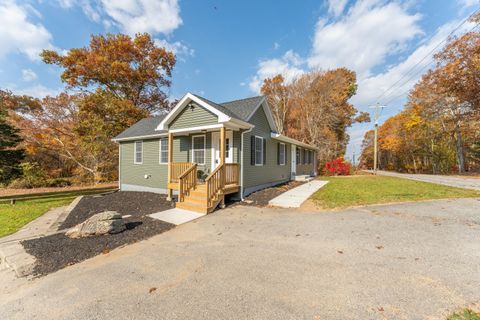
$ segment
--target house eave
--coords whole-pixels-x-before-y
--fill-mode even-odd
[[[167,133],[160,133],[156,134],[146,135],[127,137],[121,138],[114,138],[110,140],[114,142],[119,142],[135,140],[142,139],[147,139],[160,137],[164,137],[168,135]]]
[[[290,143],[298,146],[306,148],[311,149],[318,151],[319,149],[320,148],[304,143],[292,138],[273,132],[271,134],[271,138],[277,140],[284,142]]]

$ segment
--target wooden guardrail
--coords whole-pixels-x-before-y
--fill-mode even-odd
[[[197,165],[195,162],[178,177],[179,185],[179,200],[180,202],[184,201],[184,199],[185,195],[189,193],[192,188],[195,188],[197,181]]]
[[[73,197],[81,195],[87,195],[108,193],[117,191],[119,187],[107,187],[103,188],[93,188],[76,190],[64,191],[57,191],[40,193],[36,193],[15,195],[1,196],[0,199],[0,204],[8,203],[13,204],[19,201],[35,200],[40,199],[46,199],[60,197]]]
[[[194,164],[190,162],[173,162],[169,164],[169,170],[171,170],[170,181],[172,183],[177,183],[178,181],[179,176],[181,175],[189,168]]]
[[[239,185],[240,165],[237,163],[226,163],[225,166],[225,185],[230,185],[232,184]]]
[[[205,182],[207,186],[207,203],[208,207],[212,207],[218,195],[223,189],[225,185],[225,164],[217,165],[217,168],[206,178]]]

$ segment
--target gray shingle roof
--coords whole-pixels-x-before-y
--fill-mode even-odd
[[[232,112],[228,109],[223,106],[224,105],[218,104],[205,98],[194,94],[194,96],[198,98],[208,104],[230,117],[237,118],[241,119],[236,114]]]
[[[264,98],[262,95],[238,100],[220,103],[223,107],[234,113],[240,120],[247,121],[248,117],[251,115],[254,110]]]
[[[198,98],[230,117],[245,121],[246,121],[258,105],[264,98],[263,96],[259,96],[243,99],[226,102],[219,104],[197,95],[194,95]],[[115,140],[146,136],[166,133],[166,130],[160,131],[156,131],[155,129],[165,117],[167,115],[160,115],[162,116],[151,117],[143,119],[127,129],[114,138]]]
[[[145,118],[136,123],[118,135],[113,139],[121,139],[128,138],[145,136],[157,134],[166,133],[166,130],[158,131],[155,130],[156,128],[165,117],[167,115],[157,116],[153,117]]]

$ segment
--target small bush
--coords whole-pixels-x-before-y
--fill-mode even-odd
[[[64,187],[71,186],[72,184],[70,180],[63,178],[56,178],[52,179],[49,179],[47,182],[47,186],[50,187]]]
[[[9,186],[9,187],[18,189],[43,187],[47,185],[47,178],[45,173],[41,167],[36,163],[31,163],[27,162],[20,165],[22,173],[22,177],[14,180]]]
[[[324,170],[324,174],[328,176],[346,175],[350,175],[351,173],[351,167],[349,163],[345,161],[342,157],[337,158],[337,159],[330,161],[325,164]]]

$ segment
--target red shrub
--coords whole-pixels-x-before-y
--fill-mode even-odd
[[[351,167],[349,163],[345,162],[345,160],[341,157],[337,158],[337,159],[330,161],[325,164],[324,173],[326,175],[349,175],[350,173]]]

